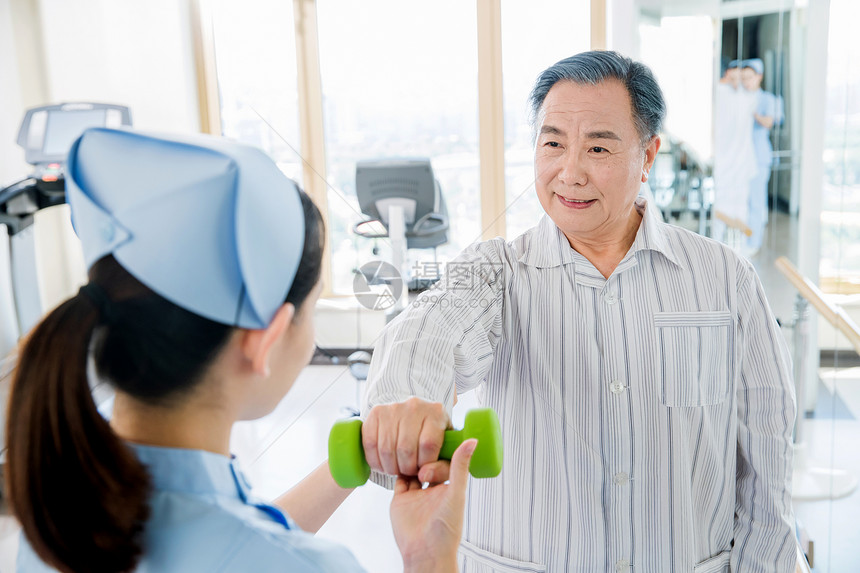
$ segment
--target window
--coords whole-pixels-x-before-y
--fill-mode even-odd
[[[395,0],[375,0],[358,3],[342,0],[319,0],[317,7],[327,170],[329,243],[332,254],[332,279],[334,292],[351,292],[353,269],[373,258],[374,241],[353,235],[352,226],[362,218],[355,196],[355,167],[358,160],[418,156],[429,157],[448,206],[451,227],[449,243],[438,248],[439,259],[445,261],[481,236],[479,184],[476,13],[474,3],[446,0],[429,3],[399,2]],[[433,259],[433,252],[409,252],[412,263]],[[379,256],[387,258],[388,241],[378,239]]]
[[[860,44],[856,42],[854,23],[860,15],[860,6],[848,0],[834,0],[831,5],[828,57],[825,126],[824,173],[821,202],[821,257],[820,268],[821,286],[828,291],[843,294],[860,294]]]
[[[714,38],[714,26],[711,16],[683,16],[679,17],[665,17],[655,22],[642,23],[639,27],[640,41],[640,60],[651,67],[664,93],[668,111],[664,126],[666,134],[686,143],[700,159],[710,158],[712,151],[712,103],[715,73],[713,64]],[[677,46],[685,46],[680,51]]]
[[[418,3],[372,0],[358,4],[344,0],[306,0],[306,5],[315,12],[316,28],[306,38],[318,38],[323,130],[300,123],[297,81],[297,63],[294,3],[277,0],[249,0],[240,4],[226,0],[209,0],[223,135],[264,148],[287,175],[302,183],[304,156],[313,150],[301,150],[301,141],[324,141],[326,215],[331,264],[330,293],[351,294],[355,268],[372,259],[390,257],[390,242],[357,237],[351,229],[362,218],[355,195],[355,166],[362,159],[429,157],[447,203],[450,222],[449,242],[434,252],[416,250],[409,253],[408,268],[416,269],[421,261],[443,263],[480,238],[487,221],[482,221],[479,139],[478,28],[476,3],[448,0]],[[546,0],[528,3],[501,0],[501,27],[505,141],[505,189],[483,190],[509,206],[506,217],[509,239],[535,224],[544,213],[534,194],[531,134],[526,99],[538,72],[560,59],[590,48],[590,0],[579,0],[560,4]],[[540,36],[522,34],[523,29],[540,30]],[[309,64],[315,66],[316,45]]]
[[[505,141],[506,223],[508,240],[514,238],[537,223],[544,213],[535,193],[534,180],[532,132],[529,122],[528,96],[539,73],[559,60],[590,49],[590,0],[578,0],[560,3],[549,0],[537,0],[530,2],[503,0],[501,4],[503,93],[504,103]],[[524,30],[540,30],[539,34],[523,33]]]
[[[242,2],[219,0],[211,4],[217,76],[220,96],[222,132],[227,137],[262,148],[273,158],[284,173],[302,184],[302,165],[300,145],[297,93],[296,53],[292,3],[278,0],[246,0]]]

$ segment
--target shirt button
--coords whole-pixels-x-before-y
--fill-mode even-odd
[[[616,303],[618,299],[615,295],[611,293],[607,293],[604,298],[606,303],[610,305],[611,305]]]
[[[630,567],[630,563],[626,559],[622,559],[616,562],[615,567],[616,572],[622,573],[629,571]]]
[[[613,482],[617,485],[622,486],[626,485],[629,481],[629,475],[624,472],[618,472],[613,477]]]
[[[610,388],[611,392],[615,394],[619,394],[625,390],[625,386],[622,382],[618,380],[611,381]]]

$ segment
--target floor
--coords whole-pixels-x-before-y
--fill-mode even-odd
[[[345,366],[309,366],[302,374],[289,395],[271,415],[256,421],[235,426],[232,445],[257,493],[264,497],[274,497],[286,490],[325,459],[328,430],[333,422],[355,406],[360,388]],[[860,477],[860,368],[821,368],[821,380],[815,412],[803,420],[802,433],[806,447],[806,470],[839,469]],[[380,573],[401,571],[402,567],[391,530],[388,513],[391,492],[368,483],[354,492],[317,534],[345,544],[369,572]],[[860,489],[842,498],[806,501],[795,500],[796,516],[814,545],[814,571],[824,573],[853,573],[860,570],[857,548],[860,543],[860,528],[857,517],[860,513]],[[795,292],[771,265],[776,256],[795,252],[793,222],[785,215],[777,214],[764,249],[752,258],[760,274],[775,314],[785,322],[790,321]],[[13,572],[19,529],[12,518],[0,517],[0,573]],[[464,412],[475,405],[475,396],[462,396],[455,411],[455,426],[461,425]],[[830,489],[825,479],[824,490]]]
[[[839,369],[825,368],[820,369],[821,383],[816,411],[803,421],[805,459],[802,451],[796,453],[797,461],[794,482],[801,485],[814,477],[822,491],[821,500],[805,501],[794,498],[795,516],[813,543],[813,572],[846,573],[860,571],[860,555],[857,548],[860,543],[860,526],[857,519],[860,514],[860,487],[841,497],[832,499],[829,493],[835,491],[839,478],[846,476],[856,484],[860,473],[860,367]]]

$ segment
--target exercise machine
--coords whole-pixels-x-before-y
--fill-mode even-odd
[[[401,159],[383,159],[359,161],[356,166],[356,195],[364,218],[353,226],[353,233],[364,238],[390,240],[392,254],[391,261],[376,261],[364,265],[355,272],[360,275],[357,283],[364,286],[365,292],[356,291],[356,296],[366,300],[393,301],[393,304],[378,305],[386,311],[386,323],[403,310],[408,293],[427,289],[440,277],[408,277],[407,249],[434,249],[438,246],[448,242],[449,220],[445,200],[428,158]],[[360,399],[359,385],[366,380],[371,356],[369,352],[359,349],[348,357],[349,370],[357,382],[356,408],[347,408],[349,413],[357,416]]]
[[[426,158],[360,161],[356,167],[356,193],[361,211],[366,218],[354,225],[353,232],[362,237],[375,239],[388,238],[391,244],[392,258],[389,262],[408,289],[399,290],[417,291],[428,287],[435,281],[420,277],[408,277],[407,260],[407,249],[433,249],[448,242],[449,220],[446,204],[439,184],[434,175],[430,160]],[[383,276],[378,272],[366,277],[369,285],[389,283],[398,277]],[[389,310],[389,320],[403,309],[405,296],[395,296],[395,304]]]
[[[34,167],[31,174],[0,190],[0,356],[5,356],[14,348],[19,338],[28,332],[57,301],[55,297],[48,296],[48,292],[75,280],[64,280],[81,271],[83,262],[75,257],[75,243],[69,241],[71,228],[65,196],[65,163],[70,146],[84,130],[91,127],[119,127],[132,125],[129,108],[121,105],[82,102],[41,106],[29,109],[25,114],[17,138],[17,144],[25,150],[25,160]],[[37,213],[55,208],[64,210],[53,217],[46,217],[55,228],[37,232]]]

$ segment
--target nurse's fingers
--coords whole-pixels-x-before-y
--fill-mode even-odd
[[[408,491],[419,490],[423,489],[423,484],[414,477],[410,477],[398,476],[395,483],[394,492],[395,495],[406,493]]]
[[[450,469],[449,480],[455,499],[461,509],[465,499],[465,492],[468,479],[468,473],[470,461],[473,454],[478,443],[477,439],[472,438],[464,441],[457,449],[452,457]]]
[[[421,466],[418,472],[418,480],[423,483],[428,483],[432,485],[443,483],[449,479],[450,462],[445,460],[438,460]]]
[[[401,477],[397,477],[394,488],[394,494],[397,495],[404,493],[408,490],[408,479]]]

